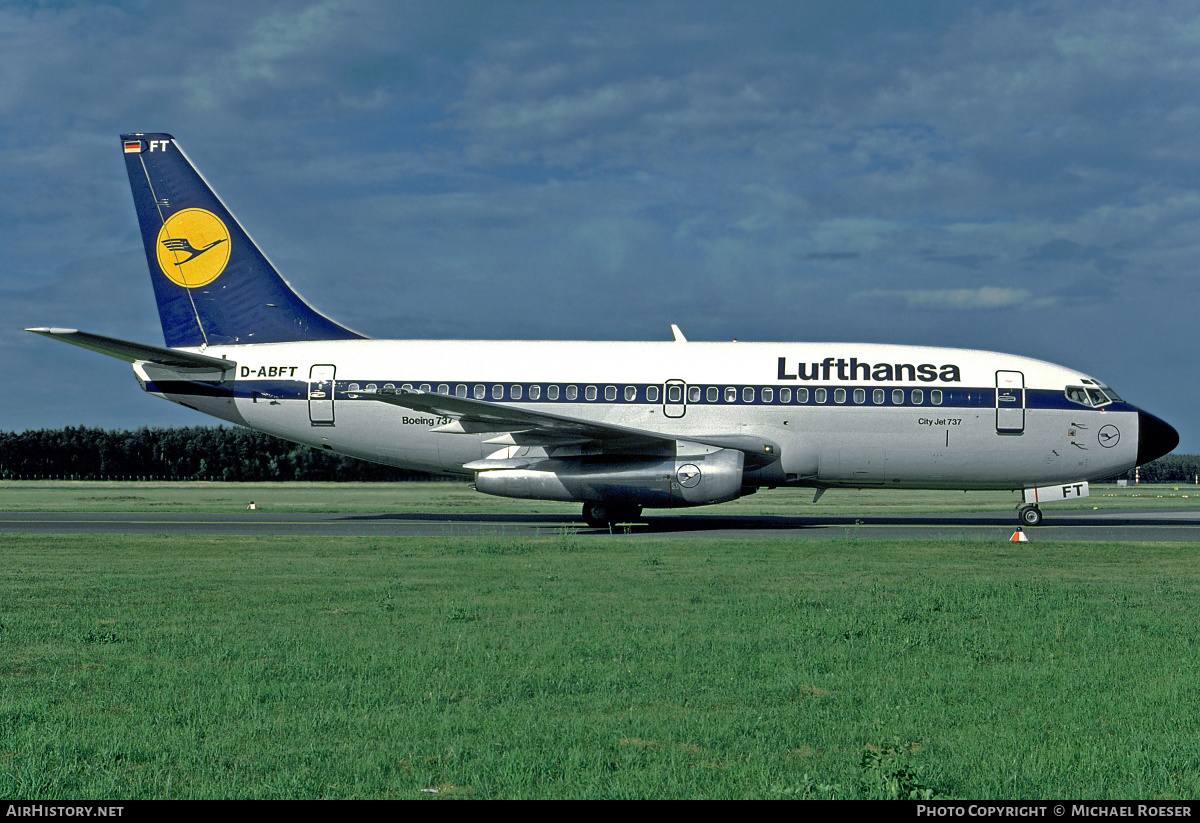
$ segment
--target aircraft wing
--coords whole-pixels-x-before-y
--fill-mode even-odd
[[[227,371],[236,367],[235,361],[112,338],[73,329],[41,327],[25,330],[132,363],[140,361],[150,362],[181,369],[216,369]]]
[[[736,449],[745,453],[747,467],[759,467],[779,460],[780,447],[770,440],[748,435],[690,435],[686,437],[522,408],[507,404],[409,389],[349,391],[350,399],[375,400],[410,409],[453,418],[452,422],[432,430],[447,433],[495,433],[499,436],[486,441],[497,446],[512,445],[552,447],[571,445],[594,445],[606,452],[623,454],[662,451],[673,452],[679,440],[716,447]]]

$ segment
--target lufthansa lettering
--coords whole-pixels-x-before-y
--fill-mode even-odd
[[[872,364],[853,357],[849,359],[828,357],[822,361],[809,363],[799,362],[789,368],[787,357],[778,357],[778,380],[865,381],[882,381],[961,382],[961,372],[959,366],[952,364],[937,366],[933,364],[894,364],[884,363]]]

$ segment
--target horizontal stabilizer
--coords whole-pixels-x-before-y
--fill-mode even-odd
[[[28,331],[132,363],[142,361],[183,369],[218,369],[226,371],[236,367],[236,361],[197,354],[103,336],[72,329],[44,328],[27,328]]]

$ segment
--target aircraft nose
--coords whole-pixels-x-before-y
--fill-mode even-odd
[[[1161,419],[1151,414],[1138,410],[1139,430],[1137,460],[1137,465],[1144,465],[1172,451],[1179,444],[1179,434],[1173,427]]]

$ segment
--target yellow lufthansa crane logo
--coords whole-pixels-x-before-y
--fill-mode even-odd
[[[230,257],[230,235],[224,223],[209,211],[197,208],[189,208],[180,211],[168,218],[160,230],[157,240],[157,259],[164,274],[175,283],[189,289],[204,286],[212,282],[224,271]]]

